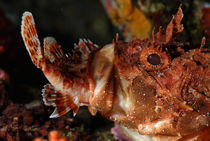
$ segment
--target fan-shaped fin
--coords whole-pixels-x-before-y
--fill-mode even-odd
[[[24,12],[23,16],[22,16],[21,33],[23,39],[27,50],[31,58],[33,63],[39,68],[40,66],[41,59],[43,58],[42,53],[42,51],[40,43],[36,29],[34,20],[32,14],[29,12]]]
[[[51,117],[57,117],[62,115],[66,113],[71,110],[76,113],[80,105],[84,105],[89,106],[91,97],[90,91],[90,87],[94,85],[94,81],[91,75],[91,66],[95,53],[100,48],[95,44],[94,44],[89,40],[84,39],[80,39],[79,43],[74,48],[70,54],[64,54],[61,48],[53,37],[48,37],[44,39],[44,46],[42,49],[39,41],[35,25],[34,20],[30,12],[25,12],[23,15],[22,22],[21,31],[24,42],[34,64],[41,69],[51,84],[45,85],[43,91],[43,99],[46,105],[56,107]],[[95,98],[93,98],[92,101],[93,103]]]
[[[52,63],[57,60],[63,57],[63,55],[64,55],[62,50],[60,46],[61,45],[58,45],[56,40],[52,37],[48,37],[44,38],[44,53],[45,59],[47,59]]]
[[[78,111],[78,107],[76,106],[72,100],[73,99],[69,96],[71,95],[65,95],[63,94],[59,91],[55,90],[55,88],[50,84],[46,84],[44,87],[44,89],[42,91],[43,100],[45,104],[45,105],[52,106],[56,107],[54,111],[51,115],[50,118],[55,118],[63,115],[67,113],[72,109],[75,113],[76,112]]]

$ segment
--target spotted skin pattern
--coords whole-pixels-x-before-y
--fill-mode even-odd
[[[40,44],[37,33],[34,20],[30,12],[24,12],[22,19],[21,32],[24,42],[32,61],[36,67],[40,68],[50,83],[45,85],[42,94],[44,103],[48,106],[54,106],[55,110],[50,117],[55,118],[63,115],[71,110],[76,114],[81,106],[87,106],[91,114],[94,115],[98,112],[109,119],[122,126],[122,129],[134,140],[147,140],[152,141],[161,140],[165,141],[167,140],[174,141],[182,137],[200,130],[205,127],[209,128],[210,122],[210,54],[209,50],[204,48],[205,42],[205,38],[203,38],[200,48],[185,51],[184,48],[187,43],[176,40],[177,35],[185,29],[181,23],[183,16],[181,6],[178,11],[172,18],[165,31],[161,27],[157,33],[153,33],[151,38],[142,40],[134,39],[129,42],[120,41],[117,35],[111,44],[100,47],[85,39],[80,39],[79,43],[72,49],[71,53],[65,54],[60,46],[53,37],[48,37],[44,38],[43,48]]]

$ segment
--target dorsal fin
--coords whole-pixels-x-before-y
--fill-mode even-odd
[[[24,42],[34,64],[41,69],[51,84],[53,89],[48,88],[48,84],[43,92],[43,98],[46,105],[56,107],[51,117],[57,117],[62,115],[66,113],[72,109],[76,113],[79,108],[79,106],[84,105],[89,105],[90,95],[90,87],[94,83],[91,79],[90,68],[89,68],[92,61],[92,55],[100,48],[88,40],[80,40],[78,46],[77,44],[70,54],[64,54],[61,48],[53,37],[48,37],[44,39],[44,49],[41,48],[33,18],[31,12],[26,12],[23,14],[22,29],[22,34]]]
[[[33,63],[39,68],[40,68],[40,63],[42,58],[43,60],[43,55],[40,43],[36,29],[34,20],[32,14],[29,12],[24,12],[23,16],[22,16],[21,33],[23,39],[27,50],[30,56]]]
[[[73,49],[71,54],[69,55],[68,56],[68,57],[72,63],[73,66],[72,66],[71,70],[74,71],[78,71],[82,69],[87,68],[89,59],[90,59],[91,55],[92,54],[99,49],[99,46],[95,44],[94,44],[89,40],[84,39],[80,39],[78,44],[74,44],[74,49]],[[80,63],[79,65],[78,63],[79,61]],[[75,61],[76,63],[74,63]]]
[[[50,117],[53,118],[63,115],[72,109],[75,116],[81,104],[82,105],[87,105],[89,102],[89,90],[88,81],[89,61],[91,54],[98,49],[98,46],[94,44],[88,40],[84,40],[80,39],[79,43],[74,48],[70,54],[64,54],[61,48],[53,37],[48,37],[44,39],[44,56],[45,60],[49,60],[51,65],[50,65],[54,71],[54,75],[50,76],[51,75],[46,74],[46,76],[51,83],[55,80],[56,81],[60,79],[63,86],[65,85],[65,90],[63,91],[68,91],[68,94],[62,92],[62,90],[58,91],[55,90],[52,85],[45,85],[43,92],[43,99],[46,105],[55,107],[54,111]],[[59,84],[55,85],[56,88]],[[50,67],[43,67],[46,68]],[[46,72],[49,73],[49,71]]]
[[[52,37],[48,37],[44,38],[44,55],[45,59],[47,59],[52,63],[58,59],[63,57],[64,54],[60,46],[61,45],[58,45],[56,40]]]
[[[74,51],[76,52],[80,52],[83,58],[84,57],[88,57],[90,54],[91,53],[99,48],[99,46],[95,44],[94,44],[89,40],[84,39],[80,39],[78,45],[75,44]]]

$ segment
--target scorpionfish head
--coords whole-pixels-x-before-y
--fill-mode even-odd
[[[180,42],[175,38],[177,34],[183,31],[181,20],[183,16],[181,8],[178,11],[173,17],[163,34],[162,28],[149,39],[142,40],[136,39],[128,43],[123,42],[116,40],[114,41],[115,47],[115,72],[116,81],[115,90],[117,94],[113,108],[113,115],[111,118],[121,124],[137,131],[141,134],[154,135],[186,135],[209,125],[210,121],[210,54],[207,49],[203,49],[205,39],[203,38],[202,43],[199,49],[191,49],[186,51],[182,48],[188,44],[186,43]]]

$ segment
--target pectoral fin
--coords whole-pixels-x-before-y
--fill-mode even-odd
[[[76,112],[78,111],[78,107],[74,104],[70,96],[69,95],[65,95],[63,94],[59,91],[55,90],[55,88],[50,84],[46,84],[44,87],[44,89],[42,91],[43,100],[45,104],[45,105],[50,106],[56,107],[55,108],[55,109],[53,113],[51,114],[50,118],[56,118],[61,116],[67,113],[71,110],[74,110],[72,111]]]

